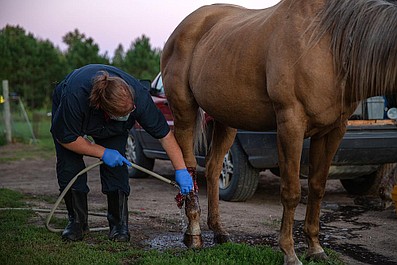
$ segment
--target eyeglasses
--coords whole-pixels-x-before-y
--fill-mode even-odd
[[[109,118],[113,120],[120,121],[127,121],[131,113],[135,111],[136,107],[134,104],[133,107],[131,111],[127,114],[123,116],[116,116],[109,114]]]
[[[136,105],[134,104],[130,112],[131,113],[135,111],[136,109]]]

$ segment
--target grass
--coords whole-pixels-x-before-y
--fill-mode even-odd
[[[30,128],[24,120],[15,120],[12,125],[12,139],[13,143],[26,144],[25,148],[14,148],[6,149],[2,150],[0,157],[0,163],[3,163],[17,160],[28,159],[32,159],[36,157],[40,157],[45,159],[55,156],[55,149],[52,137],[50,131],[50,119],[47,117],[42,117],[41,119],[35,120],[32,124],[33,131],[36,136],[36,141],[32,141],[32,136]],[[0,141],[5,146],[5,141],[4,139]],[[0,124],[0,129],[2,129],[2,124]],[[5,137],[0,135],[0,138]]]
[[[0,159],[0,163],[4,163],[14,161],[31,159],[40,158],[47,159],[55,156],[55,149],[53,148],[46,147],[46,146],[39,143],[40,144],[27,144],[22,148],[17,148],[3,149],[1,150]]]
[[[23,265],[27,264],[38,265],[99,264],[127,264],[152,265],[173,264],[178,265],[215,264],[229,264],[233,265],[246,264],[283,264],[283,254],[267,246],[251,246],[244,244],[229,243],[199,250],[174,249],[163,252],[153,250],[149,251],[134,247],[130,244],[112,242],[108,240],[105,232],[90,233],[83,242],[68,243],[61,240],[60,235],[47,231],[44,225],[44,220],[38,219],[35,212],[28,210],[0,210],[0,265]],[[5,163],[9,161],[40,157],[44,158],[53,157],[55,153],[53,142],[49,131],[50,125],[49,119],[42,119],[39,124],[34,124],[34,129],[39,137],[37,143],[33,144],[24,138],[20,141],[26,146],[11,150],[5,149],[0,152],[0,163]],[[31,196],[22,194],[8,189],[0,189],[0,208],[22,208],[27,207],[26,201],[32,200]],[[310,261],[306,261],[304,255],[300,256],[301,261],[306,265],[343,264],[339,259],[336,253],[326,249],[330,258],[327,262],[317,263]],[[57,227],[65,227],[67,219],[53,218],[51,223]],[[35,196],[34,201],[53,202],[54,199],[43,196]],[[26,130],[22,134],[29,135],[22,123],[18,130]]]
[[[251,246],[244,244],[229,243],[199,250],[178,249],[161,252],[153,250],[149,251],[135,248],[130,244],[112,242],[106,239],[106,233],[90,233],[84,241],[71,243],[63,242],[58,234],[48,232],[43,225],[34,220],[38,218],[32,210],[0,210],[0,264],[5,265],[32,264],[48,265],[67,264],[139,264],[148,265],[173,264],[178,265],[215,264],[283,264],[283,254],[266,246]],[[20,193],[6,189],[0,189],[0,208],[13,207],[26,207],[25,201],[28,197]],[[343,264],[335,253],[327,250],[330,260],[322,263],[317,263],[304,260],[304,256],[300,257],[304,264]],[[55,222],[65,224],[66,220],[59,219]]]

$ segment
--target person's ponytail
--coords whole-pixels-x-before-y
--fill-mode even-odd
[[[109,74],[105,71],[101,71],[94,77],[93,82],[93,86],[92,91],[90,97],[90,104],[93,108],[98,109],[100,108],[101,104],[101,103],[106,96],[106,88],[108,87],[109,81]]]
[[[125,114],[129,112],[134,105],[134,94],[132,90],[128,84],[121,78],[116,76],[110,76],[108,72],[104,71],[99,71],[93,80],[93,87],[89,98],[90,102],[90,106],[96,109],[101,109],[109,114],[120,116],[124,116]],[[128,100],[129,97],[131,101]]]

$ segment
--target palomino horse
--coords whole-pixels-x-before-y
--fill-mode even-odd
[[[375,0],[284,0],[272,7],[260,10],[252,10],[230,5],[211,5],[200,8],[184,19],[171,35],[164,47],[161,62],[161,66],[166,92],[175,120],[175,134],[183,152],[185,161],[193,176],[196,165],[193,145],[197,127],[196,122],[200,108],[214,118],[212,144],[208,153],[206,167],[208,206],[208,226],[214,233],[215,240],[222,243],[229,239],[220,221],[218,181],[224,155],[232,145],[237,129],[257,131],[277,129],[278,154],[281,182],[281,199],[283,211],[279,242],[286,264],[301,264],[295,253],[293,235],[294,214],[301,195],[299,178],[301,154],[304,138],[310,137],[310,172],[308,176],[309,190],[304,229],[308,246],[307,255],[312,259],[327,259],[319,240],[319,226],[320,204],[324,194],[328,171],[333,157],[346,130],[347,120],[361,100],[371,96],[391,93],[397,89],[397,7],[395,1]],[[197,194],[192,191],[186,204],[186,213],[190,221],[183,240],[190,248],[201,247],[199,219],[200,211]]]

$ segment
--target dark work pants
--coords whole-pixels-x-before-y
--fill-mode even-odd
[[[86,167],[83,159],[83,155],[78,154],[65,148],[54,139],[56,150],[57,160],[56,167],[58,182],[61,191],[63,191],[68,184],[73,178],[77,174]],[[104,164],[100,164],[100,173],[102,188],[102,192],[105,194],[119,190],[123,191],[128,196],[130,192],[128,170],[126,165],[114,167],[109,167]],[[128,135],[126,134],[109,137],[104,139],[94,139],[95,143],[108,148],[118,150],[123,156],[125,153],[126,144]],[[89,192],[89,188],[87,184],[87,172],[81,176],[80,175],[71,188],[78,191],[87,193]]]

